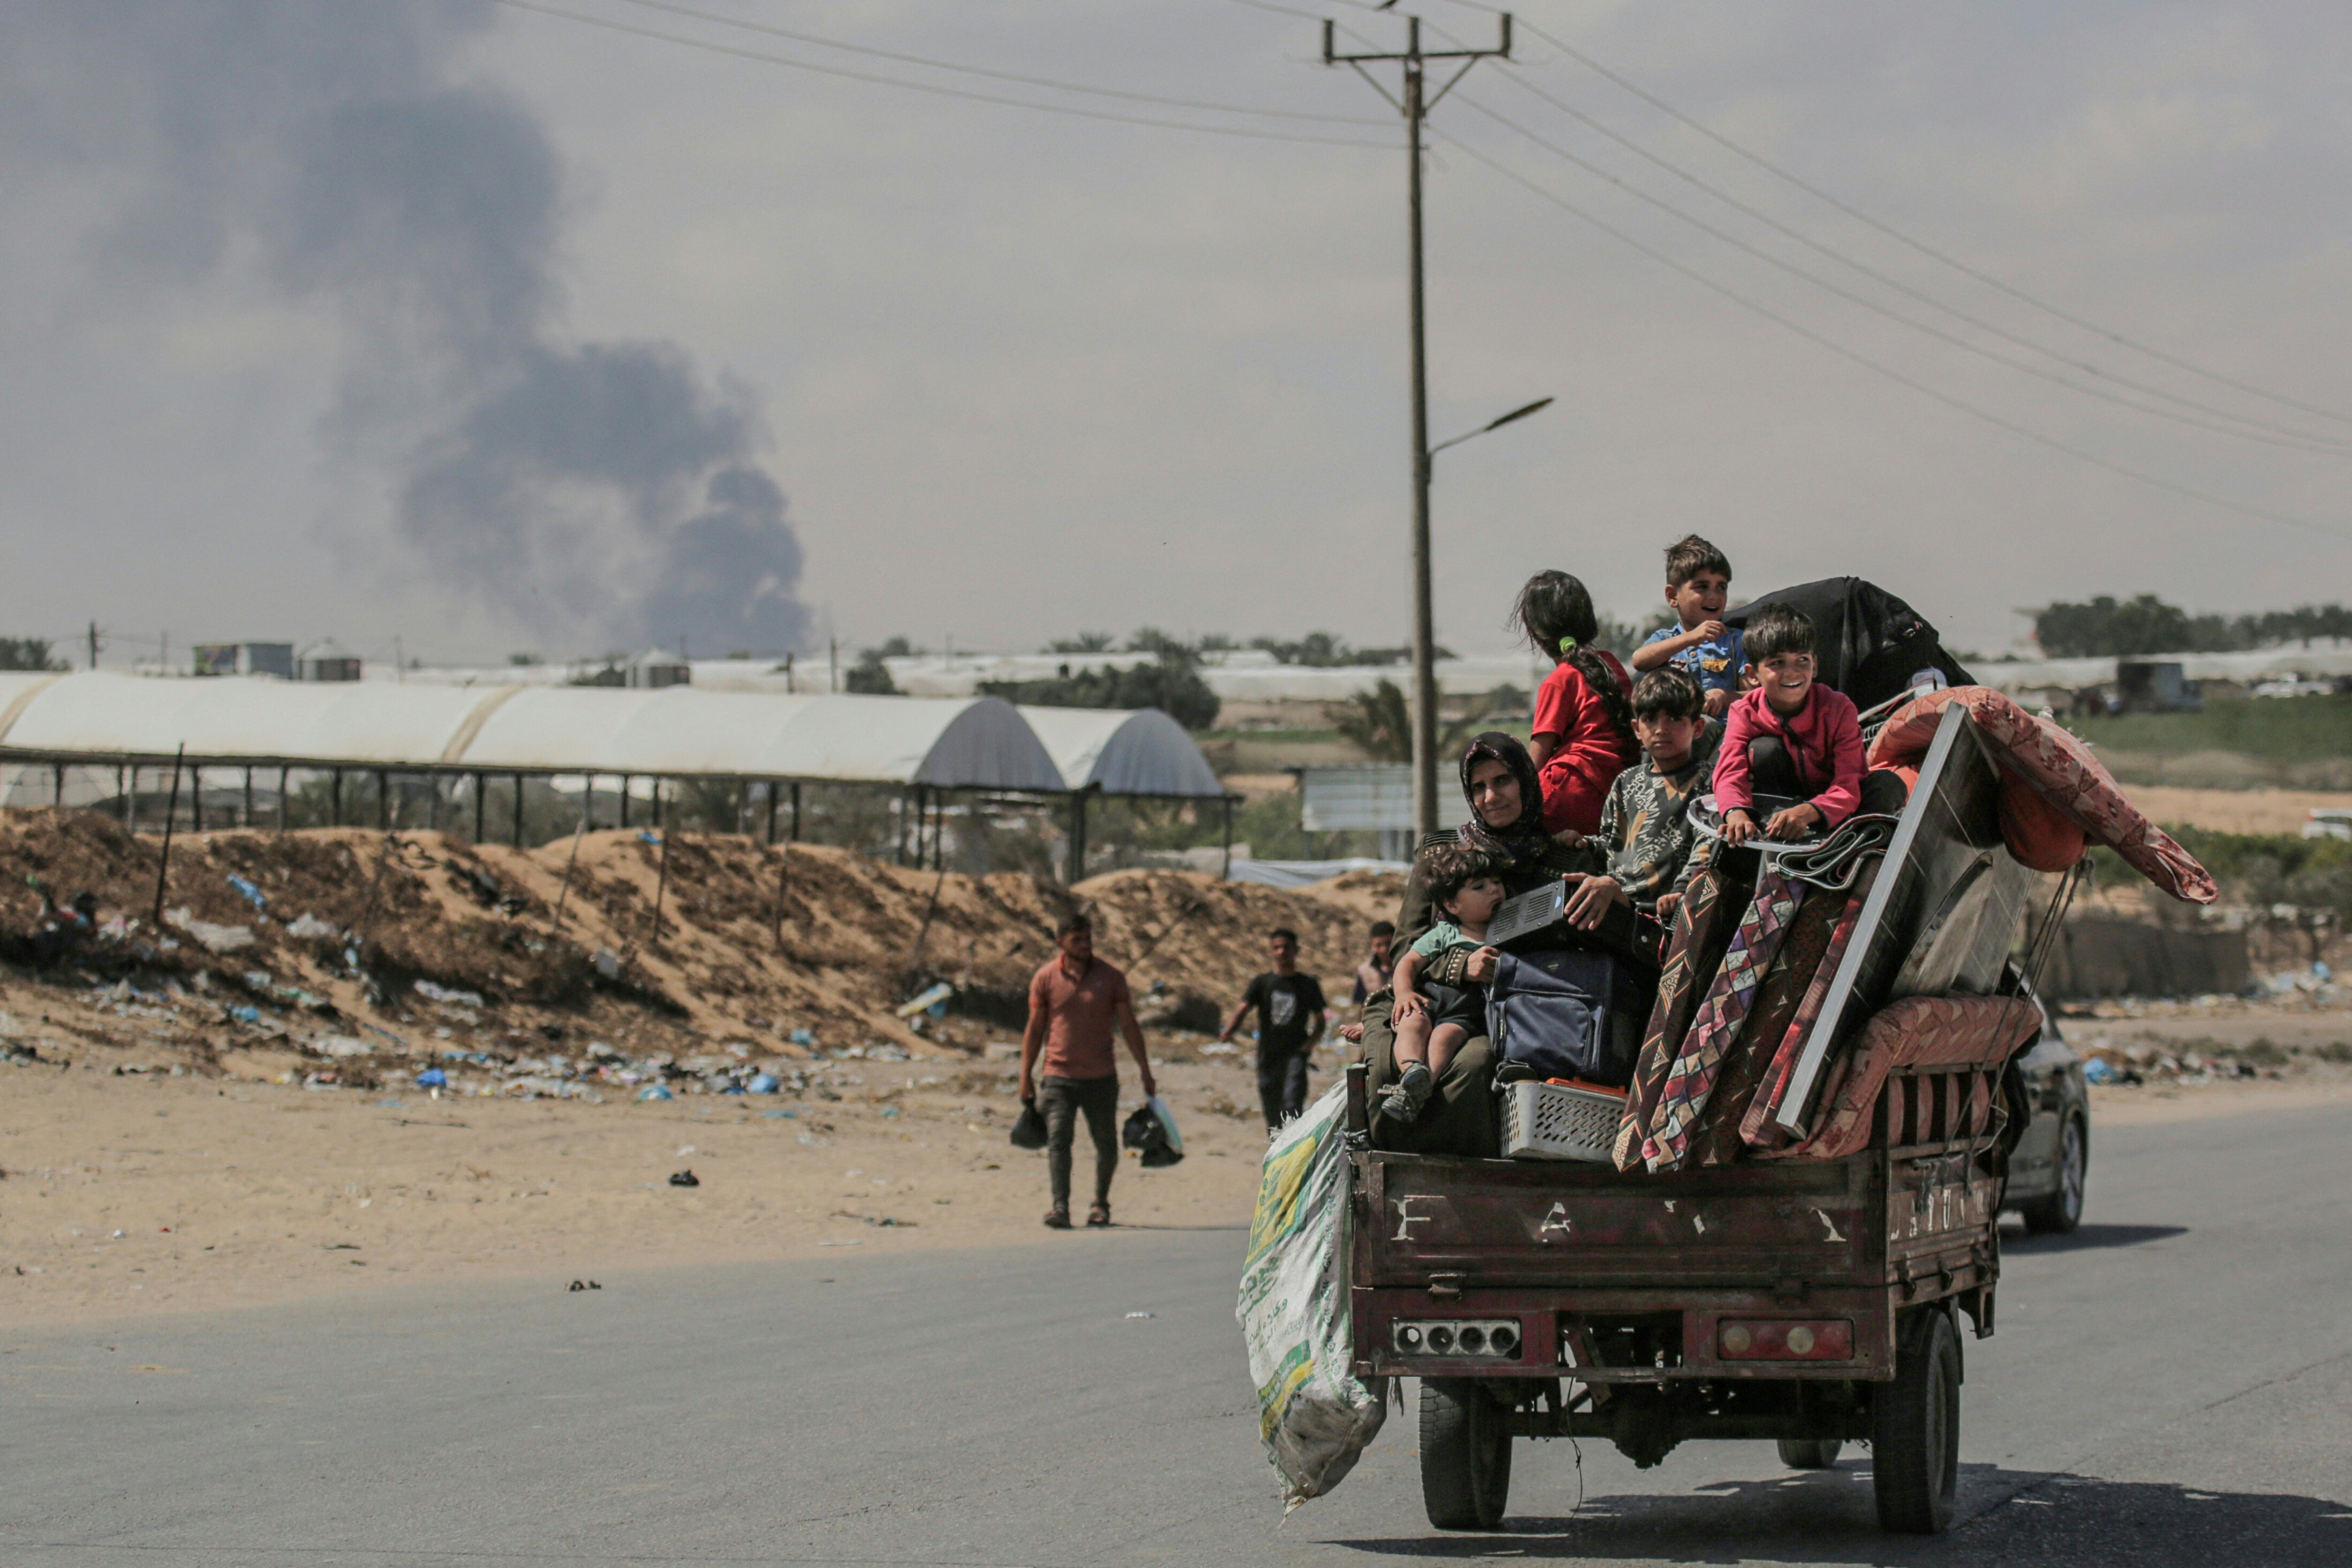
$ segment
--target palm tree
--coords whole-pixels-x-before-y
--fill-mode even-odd
[[[1341,735],[1376,762],[1408,762],[1412,755],[1411,707],[1402,688],[1383,677],[1370,692],[1359,692],[1350,697],[1351,710],[1341,712],[1335,725]],[[1456,752],[1498,711],[1525,701],[1524,693],[1506,685],[1486,694],[1470,713],[1441,727],[1437,743],[1441,757]]]

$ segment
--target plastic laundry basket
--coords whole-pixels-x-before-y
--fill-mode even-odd
[[[1609,1163],[1626,1103],[1625,1092],[1594,1086],[1524,1079],[1505,1087],[1502,1151],[1507,1157]]]

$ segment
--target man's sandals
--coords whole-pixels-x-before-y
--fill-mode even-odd
[[[1110,1209],[1108,1204],[1098,1202],[1090,1207],[1086,1222],[1088,1228],[1108,1228],[1111,1224]]]
[[[1067,1208],[1056,1207],[1048,1210],[1044,1216],[1043,1223],[1046,1227],[1066,1230],[1071,1228],[1071,1221]]]

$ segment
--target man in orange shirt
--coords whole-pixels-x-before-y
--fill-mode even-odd
[[[1031,982],[1029,1016],[1024,1038],[1020,1089],[1024,1103],[1036,1103],[1046,1122],[1052,1205],[1043,1220],[1049,1228],[1070,1228],[1069,1196],[1076,1119],[1083,1111],[1097,1153],[1096,1197],[1086,1223],[1095,1228],[1110,1225],[1108,1193],[1118,1158],[1116,1123],[1118,1089],[1113,1043],[1114,1027],[1126,1037],[1147,1096],[1156,1093],[1156,1085],[1125,976],[1118,969],[1094,956],[1090,920],[1075,912],[1060,921],[1056,934],[1057,956],[1037,970]]]

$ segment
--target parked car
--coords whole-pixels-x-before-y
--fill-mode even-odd
[[[2065,1041],[2053,1008],[2044,1002],[2045,1021],[2039,1041],[2020,1062],[2032,1116],[2011,1158],[2003,1209],[2018,1213],[2032,1234],[2063,1234],[2074,1231],[2081,1222],[2089,1156],[2089,1100],[2083,1064]]]

